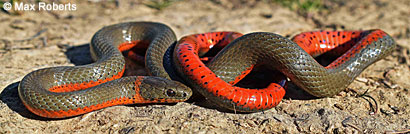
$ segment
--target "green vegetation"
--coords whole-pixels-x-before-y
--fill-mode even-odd
[[[272,0],[272,1],[290,9],[291,10],[297,11],[299,13],[304,15],[308,14],[312,12],[320,11],[320,10],[324,9],[324,5],[322,0]]]
[[[173,3],[177,1],[178,0],[150,0],[150,1],[143,3],[147,6],[154,9],[158,10],[162,10],[167,7],[171,5]]]
[[[12,0],[8,1],[2,1],[4,0],[0,1],[0,7],[3,11],[3,4],[7,2],[10,2],[11,4]]]

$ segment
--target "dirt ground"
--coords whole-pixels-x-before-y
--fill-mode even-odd
[[[0,12],[0,61],[0,133],[160,133],[390,133],[409,132],[410,124],[410,1],[406,0],[326,1],[328,6],[326,10],[305,15],[276,3],[263,1],[193,0],[179,0],[160,10],[147,6],[146,1],[140,2],[120,1],[122,2],[71,1],[77,5],[77,11],[48,11]],[[321,29],[360,30],[380,28],[390,34],[399,46],[392,55],[368,67],[346,90],[335,96],[327,98],[303,99],[287,97],[275,108],[262,112],[246,114],[238,114],[217,110],[211,107],[203,106],[200,101],[186,102],[170,105],[116,106],[72,118],[57,120],[44,119],[33,115],[22,105],[17,93],[18,82],[28,73],[41,68],[66,65],[78,65],[91,63],[87,46],[92,36],[98,29],[108,25],[127,21],[153,21],[165,23],[173,29],[179,38],[185,35],[203,32],[227,30],[245,33],[260,31],[277,33],[289,37],[301,32]]]

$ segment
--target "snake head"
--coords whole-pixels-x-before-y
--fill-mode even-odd
[[[186,100],[189,99],[192,94],[192,92],[190,88],[179,82],[160,77],[146,76],[144,76],[144,78],[141,82],[140,86],[138,87],[140,88],[139,92],[142,98],[143,97],[145,100],[150,101],[156,103],[164,103],[177,102],[181,102]]]

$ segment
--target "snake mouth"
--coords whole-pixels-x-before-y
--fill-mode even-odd
[[[177,92],[176,95],[173,95],[177,98],[176,99],[183,101],[187,100],[192,96],[192,92],[191,88],[190,88],[187,86],[179,82],[175,81],[172,82],[176,82],[174,83],[178,84]]]

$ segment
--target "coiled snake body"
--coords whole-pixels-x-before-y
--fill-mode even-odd
[[[368,31],[323,31],[302,33],[294,37],[293,41],[279,35],[272,33],[263,33],[265,32],[252,33],[242,36],[238,33],[232,32],[218,32],[194,35],[183,37],[178,43],[175,49],[174,57],[179,73],[187,83],[191,87],[199,92],[213,102],[223,107],[233,110],[245,112],[254,112],[269,109],[277,105],[281,100],[285,93],[281,83],[278,84],[274,83],[263,89],[249,89],[233,86],[242,79],[258,64],[264,64],[270,67],[278,70],[288,77],[295,84],[311,94],[318,97],[325,97],[335,95],[343,90],[367,67],[371,64],[390,54],[395,46],[393,39],[383,31],[379,30],[370,30]],[[344,54],[324,68],[311,55],[316,56],[334,49],[337,50],[333,53]],[[198,56],[198,53],[203,53],[213,46],[225,46],[230,40],[234,40],[219,52],[210,62],[205,65]]]
[[[245,35],[233,32],[216,32],[193,35],[184,37],[174,46],[176,38],[172,30],[163,24],[148,22],[133,22],[117,24],[105,27],[95,34],[90,45],[91,53],[96,62],[88,65],[71,67],[56,67],[37,70],[25,76],[19,86],[19,94],[25,106],[32,112],[43,117],[60,118],[78,115],[106,107],[116,105],[140,103],[179,102],[187,100],[192,94],[190,88],[178,82],[168,79],[175,78],[175,71],[187,85],[222,107],[238,111],[251,112],[269,109],[277,105],[284,95],[283,82],[278,84],[274,83],[263,89],[249,89],[234,86],[256,66],[260,64],[265,64],[280,71],[288,77],[298,86],[315,96],[322,97],[334,95],[347,87],[366,67],[391,53],[395,45],[393,39],[387,34],[380,30],[358,31],[323,31],[302,33],[294,37],[293,41],[276,34],[259,32]],[[121,78],[123,74],[125,63],[121,52],[131,51],[128,56],[136,55],[130,50],[138,44],[149,44],[145,57],[145,63],[149,73],[154,76],[134,76]],[[344,54],[329,65],[324,67],[314,60],[311,55],[316,56],[336,48],[335,53]],[[225,47],[205,65],[199,56],[204,54],[214,47]]]
[[[105,27],[98,31],[93,37],[90,46],[91,56],[97,61],[92,64],[82,66],[66,67],[55,67],[37,70],[26,75],[20,83],[19,88],[19,95],[25,106],[32,112],[40,116],[52,118],[63,118],[78,115],[110,106],[139,103],[163,103],[179,102],[187,100],[192,94],[190,89],[181,83],[167,79],[169,77],[163,65],[165,53],[170,45],[176,41],[175,35],[169,27],[163,24],[147,22],[134,22],[117,24]],[[133,76],[121,78],[125,69],[125,61],[122,55],[121,51],[128,51],[139,42],[150,42],[149,47],[145,57],[147,61],[145,63],[150,74],[159,77],[145,76]]]

